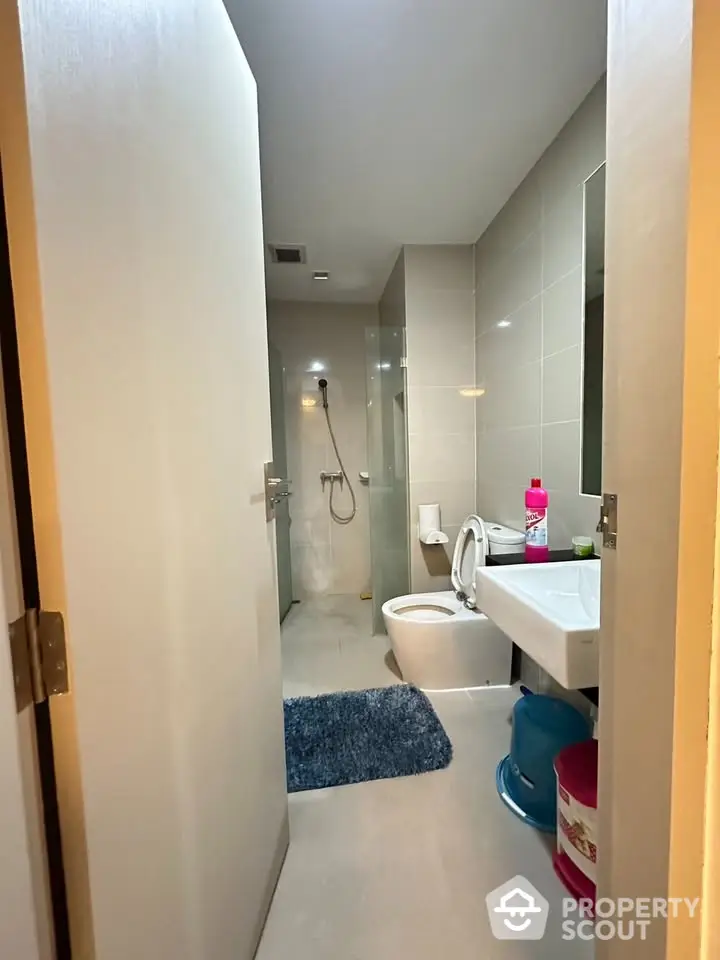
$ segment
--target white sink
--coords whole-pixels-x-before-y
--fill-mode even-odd
[[[599,665],[598,648],[600,621],[600,559],[555,563],[545,563],[482,567],[477,570],[477,607],[500,627],[516,644],[567,689],[599,686]]]

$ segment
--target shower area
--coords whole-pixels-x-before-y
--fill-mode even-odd
[[[293,609],[283,633],[290,633],[312,614],[314,624],[331,632],[347,633],[350,626],[358,637],[384,634],[382,602],[409,589],[406,406],[403,327],[379,325],[378,308],[370,305],[281,302],[268,303],[268,320],[273,456],[276,474],[288,478],[290,495],[278,507],[276,521],[278,599],[282,621]]]
[[[372,620],[374,633],[385,633],[381,606],[386,600],[409,593],[410,585],[408,538],[408,498],[405,342],[405,329],[400,326],[379,326],[366,332],[367,420],[369,476],[369,513],[371,552]]]

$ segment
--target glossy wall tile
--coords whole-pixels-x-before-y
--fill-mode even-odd
[[[405,278],[408,406],[409,533],[411,592],[449,589],[452,552],[460,524],[475,508],[476,437],[475,433],[476,401],[474,290],[474,249],[472,245],[430,245],[404,247]],[[440,503],[443,530],[450,542],[443,546],[424,546],[417,540],[417,505],[429,502]]]
[[[513,526],[523,523],[523,492],[532,474],[539,474],[550,492],[550,545],[567,547],[573,534],[594,536],[599,499],[580,495],[581,404],[584,276],[583,182],[605,159],[605,81],[598,84],[475,245],[476,305],[476,385],[485,392],[477,398],[477,506],[483,516]]]

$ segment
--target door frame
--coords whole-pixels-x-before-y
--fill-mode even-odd
[[[0,314],[0,362],[2,369],[0,400],[3,404],[7,431],[7,448],[12,484],[12,498],[15,516],[23,609],[41,609],[41,605],[25,430],[16,320],[10,268],[10,256],[2,171],[0,166],[0,295],[4,300],[4,308]],[[36,882],[47,885],[52,916],[52,933],[44,936],[52,936],[55,960],[71,960],[70,934],[54,753],[49,701],[32,705],[32,718],[25,721],[30,727],[29,735],[34,743],[33,757],[26,761],[36,767],[34,771],[41,809],[36,812],[42,819],[39,832],[44,841],[43,862],[37,869],[47,874]],[[28,810],[28,816],[35,816],[35,810]],[[38,903],[38,910],[43,910],[43,904]],[[5,556],[3,562],[11,562]]]
[[[720,13],[714,0],[609,0],[607,170],[604,490],[618,495],[618,550],[604,550],[602,587],[599,840],[599,897],[677,897],[718,896],[717,866],[708,854],[719,814],[717,795],[705,791],[716,783],[718,759],[717,693],[711,718],[711,653],[717,633],[718,432],[718,346],[720,342],[720,300],[717,289],[717,265],[720,260],[720,208],[719,169]],[[668,925],[652,923],[647,941],[597,943],[596,960],[710,957],[710,925],[684,916]],[[713,685],[719,691],[718,663],[714,664]]]

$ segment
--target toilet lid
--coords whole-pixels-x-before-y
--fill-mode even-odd
[[[482,564],[483,554],[483,534],[480,518],[475,515],[470,515],[464,522],[458,534],[454,551],[451,576],[453,586],[456,591],[464,593],[468,601],[468,605],[474,607],[476,602],[476,568]]]

